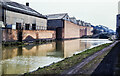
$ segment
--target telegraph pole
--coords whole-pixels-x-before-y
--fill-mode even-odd
[[[120,40],[120,0],[118,3],[118,12],[117,19],[116,30],[116,34],[117,40]]]

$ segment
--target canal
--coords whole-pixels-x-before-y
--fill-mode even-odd
[[[48,66],[49,65],[53,63],[53,62],[57,62],[63,60],[64,58],[72,56],[74,54],[79,53],[87,49],[97,46],[101,44],[108,43],[112,42],[106,39],[76,39],[74,40],[59,41],[48,43],[49,44],[35,45],[31,45],[23,47],[10,47],[2,48],[2,51],[0,51],[0,75],[7,74],[22,74],[24,73],[33,71],[40,67]]]

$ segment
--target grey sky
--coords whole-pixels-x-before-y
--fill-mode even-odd
[[[31,3],[30,4],[30,7],[34,9],[42,14],[46,15],[47,14],[62,13],[67,13],[71,16],[77,17],[76,18],[84,21],[89,22],[94,25],[98,25],[98,24],[107,26],[108,27],[114,30],[116,29],[116,16],[118,12],[118,0],[11,0],[14,1],[24,4],[27,2]]]

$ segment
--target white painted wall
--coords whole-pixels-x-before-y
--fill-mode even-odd
[[[31,25],[30,30],[32,26],[32,24],[36,24],[36,27],[42,27],[40,26],[44,27],[44,30],[48,29],[47,28],[47,19],[39,18],[37,17],[24,14],[14,12],[6,10],[6,23],[10,25],[12,24],[13,26],[13,30],[15,27],[14,25],[16,25],[16,22],[23,24],[21,25],[30,24]],[[37,29],[41,29],[43,28],[39,28]]]

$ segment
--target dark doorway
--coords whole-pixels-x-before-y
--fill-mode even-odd
[[[25,30],[29,30],[30,24],[25,24]]]
[[[85,28],[85,35],[87,35],[87,28]]]
[[[36,30],[36,24],[32,24],[32,30]]]
[[[22,42],[22,32],[21,23],[16,23],[17,34],[17,38],[19,42]]]
[[[63,37],[62,32],[62,27],[58,27],[57,29],[56,27],[56,39],[58,40],[62,40],[63,39],[62,35]]]

